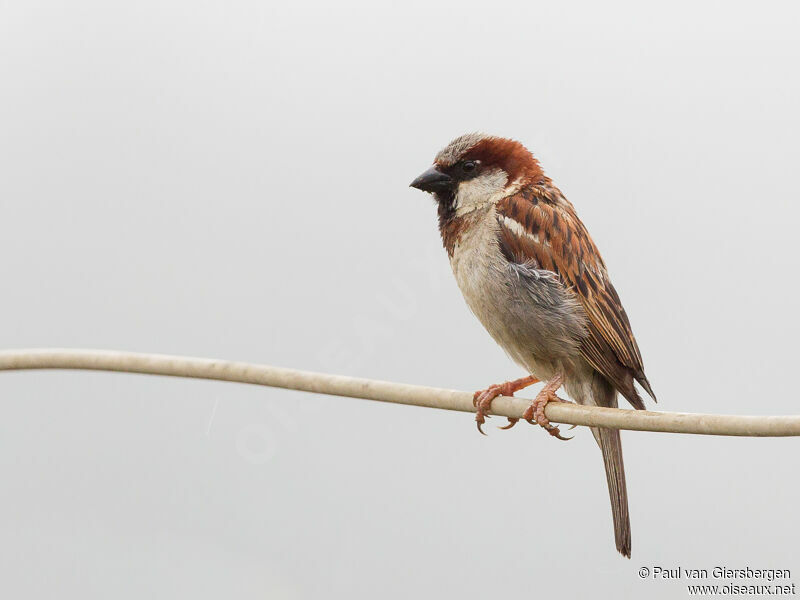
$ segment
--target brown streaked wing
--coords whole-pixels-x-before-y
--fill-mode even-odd
[[[501,200],[497,205],[500,245],[509,260],[520,262],[534,262],[540,268],[556,272],[564,284],[573,290],[587,313],[589,334],[582,342],[581,351],[587,361],[601,373],[638,409],[644,409],[644,404],[633,384],[634,378],[655,398],[643,370],[642,359],[627,316],[615,289],[609,279],[605,265],[596,246],[571,205],[555,187],[528,186],[516,194]]]

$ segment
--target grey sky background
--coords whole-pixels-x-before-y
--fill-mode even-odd
[[[454,282],[438,237],[433,202],[407,185],[452,137],[474,129],[518,138],[532,150],[571,201],[598,243],[633,324],[661,410],[748,414],[796,414],[798,251],[800,56],[796,4],[670,3],[661,9],[639,3],[473,2],[284,3],[200,1],[72,2],[0,1],[0,268],[3,347],[93,347],[217,357],[469,390],[522,375],[469,313]],[[616,555],[601,456],[587,430],[565,445],[528,426],[480,437],[469,415],[227,384],[108,374],[36,372],[0,374],[0,588],[6,598],[239,598],[578,597],[684,597],[684,583],[639,579],[640,566],[789,568],[799,579],[797,439],[733,439],[629,433],[623,435],[632,518],[633,560]]]

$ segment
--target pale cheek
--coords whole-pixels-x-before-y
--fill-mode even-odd
[[[504,195],[507,176],[502,172],[491,173],[466,181],[460,183],[458,189],[455,200],[455,205],[457,210],[465,211],[473,209],[500,198]]]

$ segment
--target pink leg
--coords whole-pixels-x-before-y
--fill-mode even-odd
[[[544,410],[548,402],[567,402],[556,395],[556,392],[563,383],[563,375],[559,373],[548,381],[533,401],[530,406],[523,415],[523,419],[532,424],[537,424],[545,429],[553,436],[563,440],[568,440],[573,438],[563,437],[560,433],[559,428],[552,425],[545,415]]]
[[[490,408],[493,400],[499,396],[512,396],[516,392],[540,381],[532,376],[526,377],[500,384],[495,384],[484,390],[480,390],[475,393],[473,397],[473,403],[476,408],[476,417],[477,427],[480,432],[485,435],[482,428]],[[508,429],[516,423],[517,419],[509,419],[510,424],[500,429]]]

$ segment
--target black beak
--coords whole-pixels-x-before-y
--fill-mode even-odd
[[[431,192],[446,191],[452,189],[454,181],[450,176],[440,171],[434,166],[423,173],[412,182],[410,186],[426,192]]]

